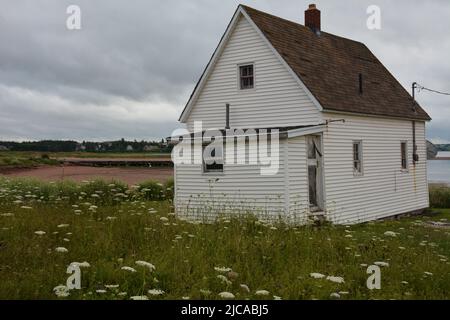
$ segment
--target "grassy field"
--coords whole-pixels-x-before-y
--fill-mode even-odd
[[[57,165],[59,162],[42,153],[26,152],[20,152],[0,151],[0,169],[11,168],[28,168],[35,167],[41,165]]]
[[[449,221],[450,209],[440,209],[438,215],[417,217],[352,226],[290,227],[283,224],[267,225],[253,219],[235,220],[223,218],[211,225],[189,223],[178,219],[173,215],[170,200],[172,186],[149,183],[130,189],[118,183],[95,182],[78,185],[71,183],[49,184],[38,182],[2,179],[0,183],[0,299],[129,299],[133,297],[153,299],[221,299],[220,293],[228,292],[238,299],[450,299],[450,229],[428,227],[426,221]],[[82,290],[71,290],[68,297],[57,297],[53,288],[66,284],[68,266],[74,262],[83,263],[81,269]],[[381,264],[381,290],[369,291],[366,286],[367,265]],[[65,295],[65,289],[60,287],[59,295]]]
[[[116,159],[127,158],[138,158],[136,159],[145,158],[170,158],[170,154],[154,153],[103,153],[81,152],[60,152],[56,153],[36,152],[24,152],[0,151],[0,168],[26,168],[35,167],[41,165],[56,165],[60,163],[56,159],[73,158],[112,158]]]

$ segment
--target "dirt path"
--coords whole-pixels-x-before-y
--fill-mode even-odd
[[[98,178],[105,180],[120,180],[130,185],[149,180],[156,180],[162,182],[173,176],[173,168],[134,168],[112,167],[98,167],[76,166],[45,166],[31,169],[11,169],[0,172],[0,176],[13,177],[30,177],[40,179],[47,181],[72,180],[77,181],[92,180]]]

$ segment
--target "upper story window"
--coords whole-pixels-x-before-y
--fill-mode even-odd
[[[362,141],[354,141],[353,144],[353,166],[354,174],[357,175],[362,175],[362,165],[363,167],[362,160]]]
[[[240,78],[239,77],[240,83],[240,88],[241,90],[252,89],[254,88],[254,65],[252,64],[248,64],[250,65],[245,65],[239,66],[239,70]]]
[[[403,170],[407,170],[408,169],[407,154],[408,154],[407,147],[407,142],[401,142],[401,166]]]

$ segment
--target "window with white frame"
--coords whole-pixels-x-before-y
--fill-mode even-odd
[[[362,141],[354,141],[353,144],[353,170],[355,175],[362,175],[363,164],[362,161]]]
[[[408,156],[407,146],[407,142],[403,141],[402,143],[401,141],[401,166],[402,170],[407,170],[408,168],[408,159],[407,154]]]
[[[252,89],[254,88],[254,66],[253,64],[249,64],[247,65],[243,65],[239,66],[239,82],[240,88],[241,90]]]
[[[211,143],[211,144],[203,146],[203,173],[222,173],[224,168],[223,149],[223,145],[216,143]]]

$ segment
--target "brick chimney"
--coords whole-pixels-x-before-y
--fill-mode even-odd
[[[310,4],[308,9],[305,12],[305,26],[309,27],[312,31],[316,33],[320,33],[321,29],[321,14],[320,10],[317,9],[315,4]]]

